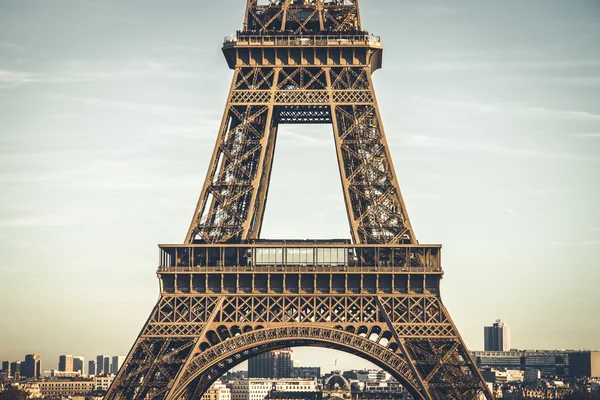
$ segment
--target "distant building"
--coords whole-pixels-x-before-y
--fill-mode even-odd
[[[321,374],[321,368],[319,367],[293,367],[291,377],[296,378],[311,379],[316,378],[320,378]]]
[[[249,360],[248,369],[248,374],[249,378],[287,378],[291,377],[293,368],[292,349],[288,348],[267,352],[254,357]]]
[[[403,388],[401,384],[397,381],[393,380],[382,380],[378,381],[368,381],[364,383],[363,391],[368,392],[402,392]]]
[[[293,351],[291,348],[287,348],[283,349],[274,351],[276,378],[290,378],[292,374],[293,365],[293,361],[292,357]]]
[[[413,398],[408,392],[404,391],[367,391],[365,392],[361,392],[353,393],[353,399],[356,400],[413,400]]]
[[[238,371],[229,371],[221,378],[225,381],[230,381],[244,379],[248,378],[248,371],[240,370]]]
[[[13,377],[14,379],[18,381],[18,377],[19,379],[21,375],[22,362],[20,361],[15,361],[10,363],[10,368],[9,372],[10,372],[9,376]]]
[[[6,373],[7,376],[11,376],[10,370],[11,370],[10,366],[10,362],[8,361],[2,361],[2,372]]]
[[[125,356],[113,356],[112,359],[111,369],[111,373],[115,375],[117,374],[122,365],[125,360]]]
[[[258,355],[248,360],[248,378],[274,378],[274,372],[273,357],[271,352],[267,352]],[[233,400],[239,400],[238,398]]]
[[[28,392],[29,394],[28,398],[31,399],[38,399],[43,397],[38,384],[36,383],[38,382],[30,382],[32,383],[26,382],[28,383],[16,383],[12,384],[12,386],[21,390]]]
[[[108,375],[111,374],[111,366],[110,362],[111,360],[109,356],[105,356],[103,360],[103,373],[104,375]]]
[[[41,375],[41,360],[39,354],[29,354],[25,356],[25,360],[22,369],[22,376],[29,378],[39,378]]]
[[[271,390],[289,392],[313,392],[317,391],[317,380],[291,379],[256,379],[250,378],[248,379],[238,380],[230,382],[227,386],[231,391],[231,400],[263,400]]]
[[[201,400],[231,400],[231,390],[224,384],[221,381],[217,381],[207,390],[201,398]]]
[[[398,400],[413,399],[405,389],[398,381],[389,379],[390,380],[384,380],[376,381],[368,380],[361,384],[361,383],[352,386],[352,398],[355,400]],[[356,386],[362,386],[362,390],[355,393]]]
[[[527,383],[536,383],[537,381],[541,379],[541,371],[538,369],[529,368],[524,371],[524,381]]]
[[[492,368],[491,369],[487,369],[481,372],[484,379],[487,382],[498,384],[502,384],[516,382],[523,382],[524,378],[524,373],[520,370],[511,370],[499,371]]]
[[[97,363],[97,362],[93,360],[89,360],[91,361],[88,361],[88,375],[96,375]]]
[[[70,380],[63,379],[59,380],[50,380],[37,382],[41,393],[43,397],[56,396],[69,396],[84,395],[94,390],[95,384],[93,380]]]
[[[285,391],[270,390],[264,400],[322,400],[322,391],[308,392]]]
[[[52,378],[79,378],[81,373],[73,371],[68,372],[56,370],[52,370],[50,371],[46,371],[47,373],[49,372],[49,376]]]
[[[106,372],[104,369],[104,359],[109,357],[105,355],[98,355],[96,358],[96,375],[108,374],[110,372],[109,368]]]
[[[510,327],[499,319],[491,326],[484,327],[484,351],[510,351]]]
[[[95,390],[103,390],[107,391],[114,379],[114,377],[112,376],[94,376],[93,379],[95,386]]]
[[[72,372],[74,371],[73,366],[74,357],[71,355],[63,355],[59,356],[59,361],[58,370],[62,372]]]
[[[81,356],[77,356],[73,358],[73,371],[78,373],[79,371],[80,375],[84,375],[84,368],[85,362],[84,357]]]
[[[370,369],[368,370],[367,371],[367,380],[370,381],[385,381],[389,379],[390,378],[390,374],[386,373],[384,370]]]
[[[587,351],[585,352],[574,352],[569,354],[569,362],[570,376],[577,377],[581,376],[594,377],[600,377],[600,352],[593,352]]]
[[[338,399],[349,400],[351,397],[351,385],[349,381],[341,375],[341,371],[334,371],[331,375],[323,381],[322,398],[325,399],[340,400]]]
[[[368,370],[348,370],[343,372],[343,377],[349,380],[355,380],[360,382],[364,382],[369,379],[368,378],[369,374]]]
[[[478,367],[489,367],[497,369],[518,369],[522,370],[533,369],[539,370],[542,376],[574,377],[581,376],[588,376],[593,377],[600,376],[600,352],[586,351],[542,350],[531,351],[533,350],[519,351],[515,350],[506,352],[498,351],[470,352],[475,360]]]

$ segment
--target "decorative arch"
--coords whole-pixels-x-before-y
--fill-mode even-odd
[[[229,332],[234,331],[239,332],[234,336],[225,337],[220,342],[202,350],[202,344],[199,348],[199,353],[195,354],[182,373],[169,398],[180,399],[197,399],[221,376],[229,370],[244,361],[257,355],[273,350],[289,347],[311,346],[331,348],[355,355],[369,361],[385,370],[393,376],[417,399],[424,399],[416,379],[403,355],[394,350],[397,346],[387,347],[372,340],[365,336],[361,336],[338,327],[305,326],[271,327],[264,327],[260,326],[251,331],[237,326],[229,328]]]

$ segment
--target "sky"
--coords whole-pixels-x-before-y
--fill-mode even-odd
[[[196,0],[0,0],[0,360],[20,360],[28,353],[41,353],[45,370],[56,368],[59,355],[127,354],[158,298],[157,243],[182,243],[203,183],[232,76],[220,51],[222,40],[242,26],[245,0],[200,1]],[[385,48],[383,69],[374,73],[374,83],[396,171],[416,235],[421,243],[443,243],[442,298],[469,347],[475,351],[483,348],[483,327],[500,317],[512,328],[512,347],[524,349],[600,349],[600,261],[600,2],[596,0],[417,1],[361,0],[362,22],[367,30],[382,37]],[[263,233],[264,238],[350,238],[330,126],[282,125],[279,133]],[[297,349],[296,356],[305,367],[319,363],[326,369],[370,365],[342,353]]]

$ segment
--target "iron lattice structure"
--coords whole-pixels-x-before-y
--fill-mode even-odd
[[[230,368],[260,353],[289,346],[321,346],[349,352],[370,361],[391,373],[418,399],[493,399],[440,298],[441,245],[418,245],[399,189],[370,76],[381,67],[383,49],[379,39],[362,30],[358,0],[276,0],[262,5],[256,0],[247,0],[244,29],[226,40],[222,49],[234,76],[219,133],[202,191],[184,245],[160,245],[159,277],[161,296],[107,394],[106,399],[199,399],[209,386]],[[327,123],[332,125],[346,207],[352,235],[351,240],[313,241],[267,241],[259,239],[266,204],[278,126],[284,123],[302,124]]]

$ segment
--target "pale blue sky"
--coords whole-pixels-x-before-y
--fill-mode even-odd
[[[3,317],[0,322],[0,359],[20,360],[26,352],[42,353],[45,369],[54,368],[59,354],[126,354],[157,299],[157,244],[182,242],[206,173],[232,74],[219,51],[223,37],[241,27],[245,0],[200,1],[196,0],[0,0],[0,301]],[[384,68],[373,76],[403,194],[419,241],[444,244],[443,298],[469,347],[481,350],[483,326],[500,317],[512,327],[514,348],[599,348],[600,212],[600,0],[533,0],[387,1],[361,0],[364,28],[384,38]],[[349,238],[330,127],[281,127],[263,236],[274,238]],[[313,364],[314,352],[306,349],[296,351],[305,366]],[[333,357],[323,357],[325,368],[333,367]]]

